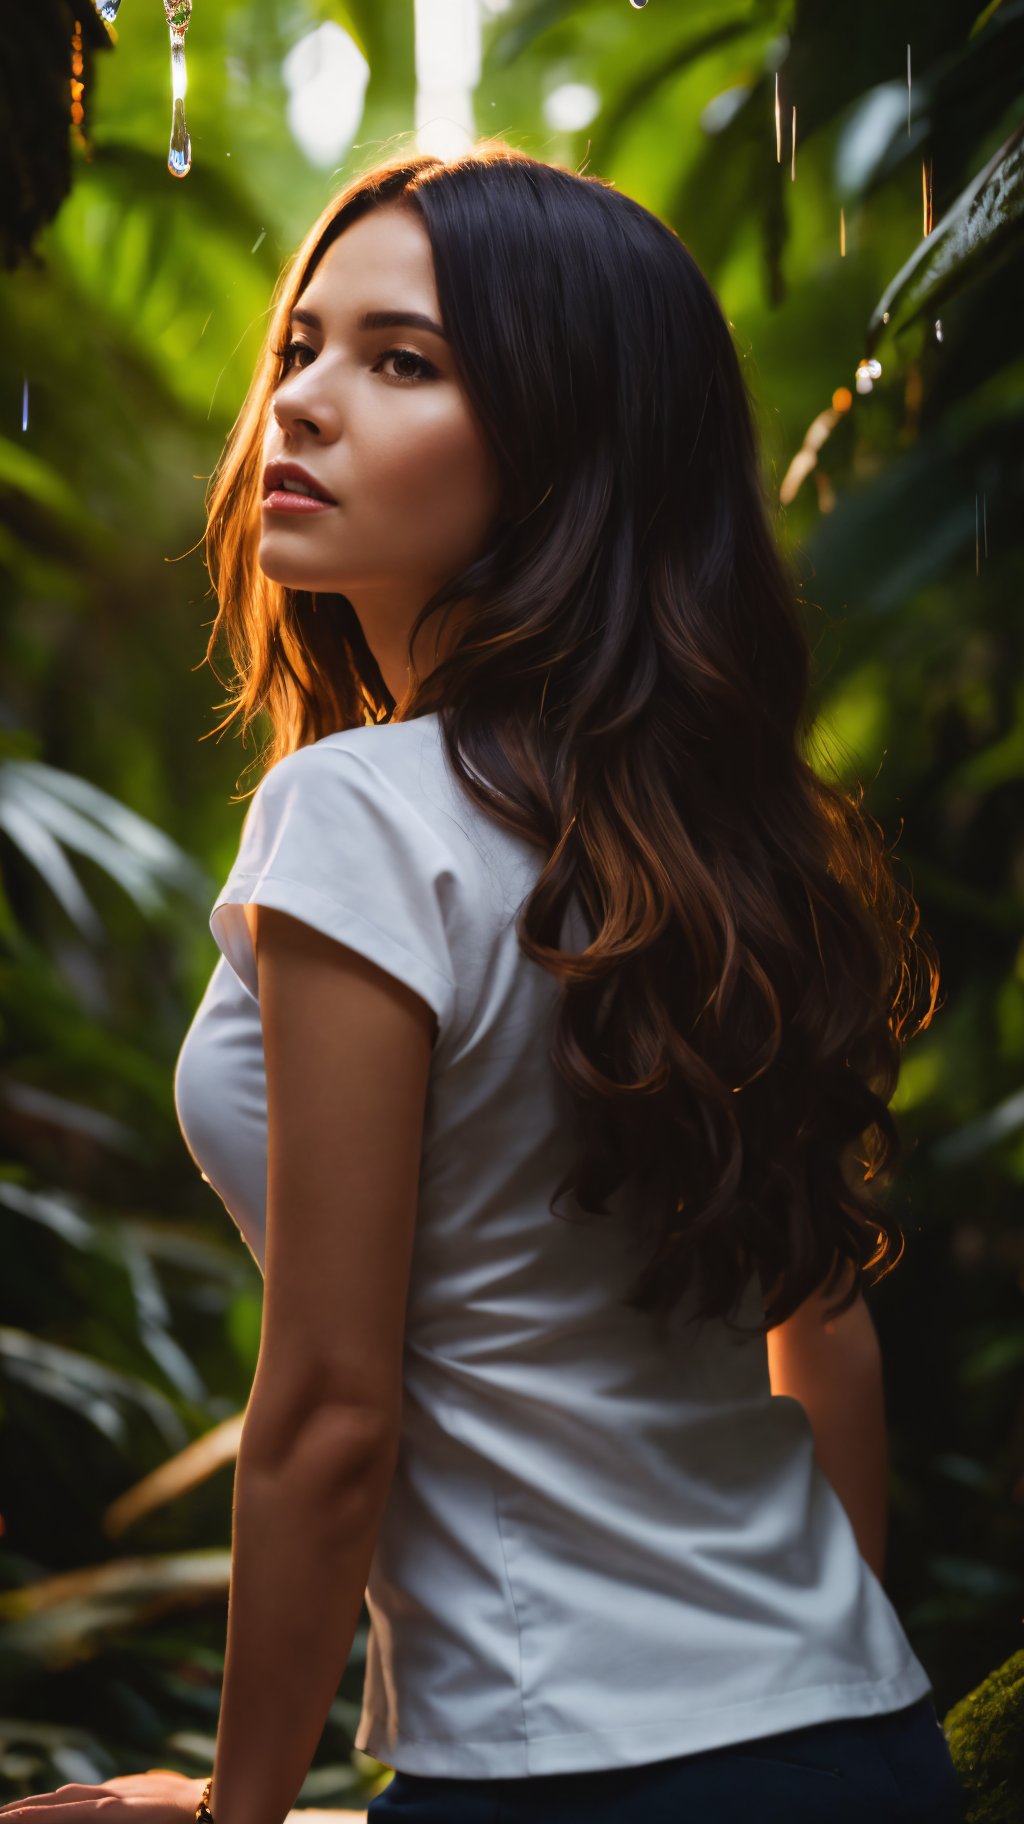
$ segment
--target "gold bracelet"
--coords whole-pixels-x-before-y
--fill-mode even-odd
[[[195,1811],[196,1824],[214,1824],[214,1819],[209,1803],[211,1795],[213,1780],[212,1774],[204,1786],[200,1800]]]

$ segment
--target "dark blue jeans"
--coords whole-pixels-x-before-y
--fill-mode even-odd
[[[388,1786],[368,1804],[368,1824],[619,1824],[963,1824],[966,1802],[930,1692],[910,1706],[886,1714],[817,1724],[725,1747],[631,1767],[516,1778],[458,1779],[396,1772]]]

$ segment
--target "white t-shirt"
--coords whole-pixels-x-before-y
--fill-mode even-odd
[[[178,1056],[174,1097],[185,1140],[263,1269],[266,1195],[266,1100],[256,969],[242,904],[252,902],[284,909],[363,954],[419,992],[440,1022],[429,1083],[404,1359],[401,1450],[365,1591],[371,1624],[358,1747],[403,1772],[458,1777],[511,1777],[641,1764],[833,1719],[893,1711],[933,1688],[882,1586],[861,1556],[846,1512],[816,1461],[810,1423],[796,1399],[771,1396],[765,1337],[738,1338],[722,1324],[692,1325],[685,1299],[659,1342],[651,1318],[620,1303],[641,1257],[622,1216],[577,1225],[550,1214],[549,1201],[576,1148],[568,1092],[547,1056],[558,983],[519,950],[514,918],[541,868],[542,852],[479,809],[449,767],[436,713],[414,720],[337,732],[288,756],[265,775],[249,805],[236,862],[210,916],[221,955]],[[753,1275],[738,1315],[747,1324],[761,1316],[760,1284]]]

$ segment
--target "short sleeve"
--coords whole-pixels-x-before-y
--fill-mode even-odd
[[[454,1008],[454,982],[444,910],[453,879],[453,863],[440,836],[384,773],[348,749],[316,743],[283,757],[266,774],[249,804],[236,861],[210,913],[210,928],[223,955],[252,997],[258,998],[256,960],[242,906],[255,903],[285,911],[363,955],[414,990],[430,1005],[438,1019],[438,1042],[446,1030]]]

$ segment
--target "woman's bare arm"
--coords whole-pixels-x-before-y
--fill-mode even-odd
[[[218,1824],[281,1824],[295,1806],[351,1649],[399,1450],[405,1313],[416,1222],[423,1128],[435,1014],[410,988],[350,948],[286,913],[260,903],[255,929],[268,1117],[265,1279],[259,1352],[236,1463],[225,1669],[214,1762],[211,1807]]]
[[[882,1360],[877,1332],[863,1296],[835,1321],[825,1322],[822,1311],[837,1295],[816,1295],[767,1336],[772,1394],[793,1397],[804,1407],[813,1431],[817,1460],[849,1515],[861,1554],[879,1579],[883,1582],[887,1536],[889,1468]]]

